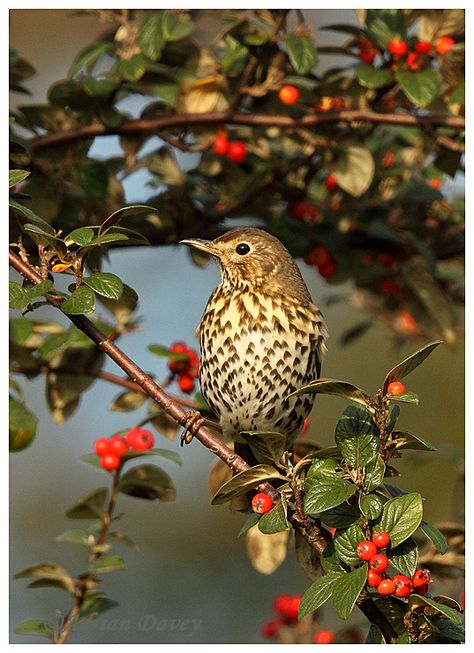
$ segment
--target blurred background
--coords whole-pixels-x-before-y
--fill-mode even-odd
[[[255,573],[246,555],[244,538],[236,538],[245,518],[222,507],[210,507],[207,477],[215,458],[196,441],[181,451],[179,444],[157,436],[157,446],[173,449],[182,455],[182,468],[162,462],[177,486],[176,503],[145,502],[121,495],[119,509],[125,513],[120,528],[139,543],[138,552],[117,544],[116,550],[125,557],[126,570],[104,577],[102,589],[121,605],[95,620],[76,627],[72,643],[238,643],[261,642],[260,625],[271,616],[271,603],[279,593],[302,594],[310,584],[290,551],[285,563],[270,577]],[[64,518],[65,509],[96,486],[107,483],[104,474],[77,460],[80,455],[90,452],[94,441],[136,422],[140,414],[109,413],[105,408],[120,391],[99,380],[84,394],[79,411],[61,427],[53,424],[45,404],[44,377],[33,380],[19,379],[39,423],[38,434],[30,448],[10,456],[11,542],[11,574],[36,562],[51,560],[63,565],[75,575],[86,565],[86,552],[71,545],[52,542],[58,533],[75,525]],[[396,465],[402,474],[398,482],[401,488],[420,491],[425,498],[426,519],[433,523],[463,519],[462,473],[464,420],[463,392],[464,362],[463,342],[459,338],[454,345],[441,347],[407,379],[407,387],[419,394],[421,406],[403,405],[399,426],[432,442],[439,449],[434,453],[412,452]],[[106,270],[118,272],[123,280],[137,291],[140,299],[141,328],[120,341],[122,348],[141,366],[162,378],[167,374],[164,362],[146,350],[151,342],[167,345],[180,339],[197,349],[194,332],[210,292],[218,282],[218,272],[214,265],[196,269],[186,248],[173,246],[112,251]],[[27,101],[44,101],[49,84],[65,76],[77,51],[100,34],[101,27],[93,16],[75,16],[67,10],[26,10],[10,11],[10,45],[35,65],[38,74],[27,84],[34,96]],[[339,345],[339,336],[357,319],[356,310],[343,303],[329,305],[323,310],[330,331],[329,352],[323,368],[324,376],[348,380],[370,392],[380,384],[386,371],[416,348],[416,342],[396,351],[391,338],[376,328],[344,348]],[[11,642],[33,642],[34,638],[12,634],[18,622],[35,618],[55,622],[58,610],[68,610],[67,595],[55,589],[27,590],[24,579],[11,582]],[[338,398],[319,396],[316,402],[308,437],[324,445],[332,444],[335,424],[345,406]],[[318,31],[318,26],[334,22],[358,22],[353,10],[307,10],[306,15],[314,22],[317,44],[334,43],[334,34]],[[303,275],[316,304],[329,290],[315,270],[300,262]],[[134,175],[125,182],[127,203],[140,202],[146,197],[143,175]],[[96,140],[94,155],[110,156],[118,146],[117,138],[108,137]],[[325,624],[341,625],[329,606],[324,608]],[[46,307],[37,312],[38,319],[59,318]],[[356,613],[350,622],[366,627]],[[113,362],[104,369],[119,374]],[[13,95],[13,102],[24,103],[24,98]]]

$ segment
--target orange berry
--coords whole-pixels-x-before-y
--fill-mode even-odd
[[[441,37],[436,40],[435,49],[437,54],[444,55],[448,53],[455,45],[455,40],[451,37],[446,35]]]
[[[314,634],[312,640],[314,644],[331,644],[335,643],[336,639],[336,635],[332,630],[326,629],[318,629]]]
[[[401,395],[405,393],[406,389],[405,385],[399,381],[392,381],[387,387],[387,392],[389,395],[396,396]]]
[[[273,503],[273,499],[267,494],[263,493],[259,493],[253,496],[252,503],[252,509],[254,513],[260,514],[264,514],[268,512],[272,509]]]
[[[395,582],[391,579],[387,578],[383,580],[382,580],[380,584],[378,585],[377,590],[380,595],[389,595],[394,593],[395,591]]]
[[[287,105],[291,105],[295,104],[298,100],[300,96],[300,90],[292,85],[285,85],[280,88],[278,94],[279,99],[283,104]]]

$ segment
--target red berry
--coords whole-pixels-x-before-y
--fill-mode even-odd
[[[181,373],[178,378],[178,385],[182,392],[191,393],[194,389],[194,379],[192,375],[188,373]]]
[[[377,587],[379,586],[383,579],[383,578],[382,574],[377,572],[376,570],[369,568],[367,575],[367,585],[372,588]]]
[[[319,273],[323,278],[328,279],[332,277],[336,269],[336,265],[334,261],[332,261],[332,260],[318,266],[318,269]]]
[[[426,63],[426,58],[421,54],[414,52],[407,54],[406,64],[408,69],[413,72],[417,72],[421,70],[425,67]]]
[[[431,43],[427,41],[420,41],[416,43],[415,43],[413,47],[415,52],[421,54],[429,54],[431,51]]]
[[[120,459],[117,455],[109,453],[104,455],[100,457],[99,463],[101,467],[102,467],[108,471],[112,471],[120,467],[121,463]]]
[[[413,585],[411,579],[406,576],[402,574],[394,576],[392,580],[395,584],[395,596],[402,598],[409,596],[413,591]]]
[[[305,262],[309,265],[319,266],[327,264],[331,261],[331,257],[328,251],[325,247],[321,246],[316,246],[312,248],[305,258]]]
[[[314,644],[331,644],[335,643],[336,639],[336,635],[332,630],[326,629],[319,629],[313,634],[313,638],[312,640]]]
[[[455,43],[454,39],[449,36],[442,36],[436,40],[435,49],[437,54],[444,55],[450,51],[454,47]]]
[[[388,50],[393,57],[399,57],[405,55],[408,51],[408,46],[407,42],[402,39],[395,37],[389,42],[388,46]]]
[[[300,93],[299,89],[292,85],[286,85],[281,87],[278,93],[279,100],[286,105],[292,105],[296,103],[300,97]]]
[[[394,593],[395,589],[395,584],[393,580],[388,578],[387,578],[383,580],[380,583],[377,588],[377,592],[382,595],[389,595]]]
[[[395,258],[392,254],[386,253],[380,253],[378,256],[378,261],[385,267],[389,268],[393,267],[396,263],[396,259]]]
[[[388,168],[392,166],[395,160],[395,155],[392,150],[391,152],[390,150],[385,153],[385,154],[382,160],[382,167],[384,168]]]
[[[242,162],[246,157],[248,152],[245,143],[238,141],[231,141],[228,146],[227,153],[227,158],[232,161],[236,163]]]
[[[401,294],[401,289],[398,283],[392,279],[385,279],[379,283],[379,289],[382,294],[387,294],[387,295],[391,294],[400,298]]]
[[[268,494],[262,493],[258,493],[253,497],[252,502],[252,508],[255,513],[260,514],[264,514],[268,512],[272,508],[273,504],[273,500]]]
[[[332,537],[334,537],[336,533],[337,529],[334,527],[328,527],[328,530]]]
[[[428,585],[424,585],[415,589],[414,591],[416,594],[423,595],[427,593],[429,588],[429,586]]]
[[[170,347],[170,351],[174,353],[186,353],[188,350],[186,343],[182,342],[175,342],[177,343],[172,343]]]
[[[302,426],[300,431],[298,435],[301,437],[307,430],[310,424],[310,422],[309,418],[305,418]]]
[[[434,178],[428,180],[427,183],[431,188],[438,190],[442,187],[443,183],[441,179]]]
[[[398,329],[402,332],[408,335],[415,333],[417,329],[417,325],[415,320],[409,312],[401,310],[403,311],[399,311],[395,324]]]
[[[128,431],[125,438],[127,443],[133,450],[140,451],[149,449],[153,448],[154,444],[154,437],[152,433],[148,430],[137,427]]]
[[[406,388],[403,383],[402,383],[398,381],[392,381],[387,387],[387,392],[389,395],[396,396],[404,394],[406,390]]]
[[[358,543],[356,549],[356,553],[360,560],[369,561],[377,552],[377,548],[375,544],[369,540],[365,540]]]
[[[94,441],[94,449],[95,453],[99,456],[103,456],[111,452],[111,444],[109,439],[102,437]]]
[[[262,636],[267,639],[272,639],[276,637],[279,630],[283,624],[282,620],[278,619],[273,619],[263,623],[261,629]]]
[[[331,175],[327,176],[324,182],[327,191],[332,193],[337,191],[338,187],[337,180],[335,176],[334,175]]]
[[[388,567],[388,558],[384,555],[378,553],[371,557],[369,561],[369,566],[376,571],[381,574],[385,572]]]
[[[372,542],[375,544],[378,549],[382,549],[388,547],[388,546],[390,542],[390,537],[388,533],[384,531],[380,532],[378,532],[373,534],[372,538]]]
[[[298,612],[302,597],[298,595],[294,596],[284,594],[277,597],[274,602],[273,605],[274,610],[282,616],[286,621],[291,622],[296,622],[298,617]]]
[[[123,438],[119,435],[115,435],[109,439],[110,443],[110,452],[120,457],[128,451],[129,447]]]
[[[412,577],[413,588],[418,588],[427,585],[431,582],[431,576],[429,570],[425,569],[417,569]]]
[[[375,57],[378,52],[378,48],[370,41],[366,39],[361,41],[359,47],[359,51],[358,55],[361,60],[365,62],[370,64],[374,62]]]
[[[227,153],[229,145],[229,141],[228,140],[227,135],[219,135],[214,138],[213,145],[213,152],[217,155],[223,155]]]

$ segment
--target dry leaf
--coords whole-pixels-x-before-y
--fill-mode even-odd
[[[247,552],[253,567],[260,573],[267,575],[271,574],[282,564],[286,557],[289,531],[285,531],[268,535],[263,533],[259,530],[257,524],[246,533]]]

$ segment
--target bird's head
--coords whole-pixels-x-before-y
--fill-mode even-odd
[[[255,228],[238,228],[229,231],[213,240],[189,239],[180,242],[215,257],[220,265],[223,281],[235,287],[250,287],[285,292],[285,288],[289,294],[303,294],[308,299],[308,293],[298,268],[291,255],[278,239],[266,232]]]

